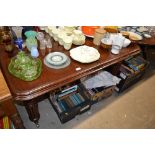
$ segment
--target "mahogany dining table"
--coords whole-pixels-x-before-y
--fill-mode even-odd
[[[138,54],[141,50],[139,46],[137,44],[133,43],[128,46],[128,47],[121,49],[120,54],[115,55],[99,46],[94,45],[93,43],[93,39],[91,38],[86,38],[85,46],[86,45],[96,48],[99,51],[100,55],[100,59],[92,63],[85,64],[83,63],[78,62],[72,59],[69,55],[69,51],[66,50],[56,42],[52,40],[53,47],[51,52],[57,51],[62,52],[69,56],[71,60],[71,64],[67,67],[62,69],[56,69],[48,68],[43,62],[45,56],[44,56],[40,53],[39,57],[42,61],[42,71],[41,76],[37,79],[33,81],[29,82],[24,81],[17,78],[10,74],[8,70],[8,64],[10,63],[10,59],[11,59],[5,51],[4,49],[4,45],[0,45],[0,65],[6,81],[7,81],[8,86],[12,94],[13,100],[17,102],[18,103],[22,103],[26,108],[30,120],[33,121],[39,128],[39,120],[40,116],[38,107],[38,103],[42,98],[43,100],[45,96],[48,97],[48,94],[56,89],[66,85],[79,79],[99,71],[109,66],[114,66],[115,70],[116,70],[122,61],[130,56]],[[72,48],[76,47],[77,46],[72,46]]]
[[[149,61],[151,66],[153,67],[154,66],[155,68],[155,36],[154,35],[150,38],[143,38],[142,40],[136,41],[134,42],[137,43],[141,48],[141,50],[144,58]]]

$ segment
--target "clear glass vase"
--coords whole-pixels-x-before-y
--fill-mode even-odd
[[[22,38],[22,33],[23,27],[19,26],[13,26],[12,29],[15,34],[17,38]]]
[[[13,33],[15,34],[16,38],[14,42],[18,47],[21,51],[22,49],[23,40],[22,37],[22,31],[23,27],[19,26],[13,26],[12,29]]]

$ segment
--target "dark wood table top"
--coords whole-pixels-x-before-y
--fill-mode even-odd
[[[154,36],[150,38],[145,38],[139,41],[135,41],[135,43],[137,43],[141,45],[145,45],[154,46],[155,44],[155,36]]]
[[[59,70],[49,68],[43,64],[41,76],[37,79],[31,82],[26,82],[19,79],[11,75],[8,71],[8,65],[10,61],[8,54],[4,51],[4,47],[0,44],[0,63],[3,73],[14,99],[23,101],[25,100],[29,100],[44,94],[57,88],[81,78],[85,76],[100,70],[111,65],[121,61],[128,57],[128,56],[137,54],[140,52],[140,48],[137,44],[132,44],[126,48],[122,49],[119,55],[114,55],[110,52],[104,50],[100,47],[93,45],[92,40],[87,38],[86,43],[84,44],[94,47],[98,49],[101,55],[100,59],[98,61],[91,63],[87,64],[83,64],[78,62],[71,59],[71,64],[67,67],[63,69],[57,69]],[[58,51],[63,52],[68,55],[69,55],[69,51],[63,50],[65,49],[56,42],[53,42],[53,46],[52,51]],[[81,70],[77,71],[76,70],[77,66],[81,68]],[[43,58],[41,55],[40,57],[43,63]]]

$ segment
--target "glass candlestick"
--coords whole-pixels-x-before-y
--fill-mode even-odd
[[[32,37],[26,39],[26,46],[29,51],[31,51],[32,46],[33,47],[36,47],[36,49],[38,45],[37,44],[37,40],[34,38],[30,38]]]
[[[12,28],[12,29],[15,34],[17,38],[22,38],[22,33],[23,27],[19,26],[15,26],[13,27]]]
[[[22,31],[23,27],[19,26],[13,26],[12,29],[14,33],[16,36],[16,38],[14,42],[17,46],[18,44],[18,48],[21,50],[22,50],[22,46],[23,42],[22,37]]]
[[[46,41],[44,37],[44,33],[40,32],[38,32],[37,35],[37,39],[38,39],[40,43],[39,42],[40,46],[39,48],[42,50],[42,49],[45,50],[46,48]]]
[[[32,47],[31,50],[31,55],[33,58],[37,58],[39,55],[38,49],[36,47]]]
[[[37,32],[33,31],[26,31],[25,34],[26,38],[27,37],[26,41],[26,45],[29,51],[31,51],[32,46],[33,47],[36,47],[36,49],[38,45],[37,42],[36,35],[37,37]]]
[[[21,38],[17,38],[14,43],[19,46],[18,47],[21,51],[22,49],[23,40]]]

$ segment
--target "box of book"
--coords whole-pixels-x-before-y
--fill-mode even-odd
[[[130,68],[136,73],[136,72],[140,72],[140,71],[144,70],[144,68],[147,62],[146,61],[146,60],[139,55],[138,56],[132,57],[130,57],[124,61],[124,64]]]
[[[149,65],[149,63],[141,57],[140,56],[136,56],[138,57],[129,58],[124,61],[120,68],[120,70],[117,76],[122,79],[121,80],[120,82],[115,88],[115,90],[120,93],[120,92],[124,92],[123,91],[131,86],[140,80],[145,73],[145,72]]]
[[[66,89],[62,90],[58,93],[51,93],[50,96],[50,100],[54,109],[56,112],[62,124],[70,120],[76,116],[76,115],[81,114],[90,109],[91,105],[91,102],[85,94],[84,94],[82,89],[77,85],[73,86],[72,86]]]
[[[91,102],[92,100],[92,104],[93,104],[101,100],[110,96],[111,96],[114,91],[115,86],[103,87],[99,87],[91,89],[86,89],[84,85],[82,83],[81,86],[83,89],[85,94],[89,99],[90,97]]]

